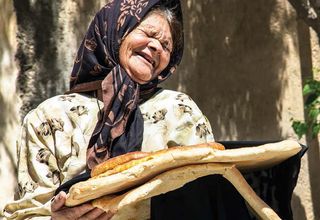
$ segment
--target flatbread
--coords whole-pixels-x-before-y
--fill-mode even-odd
[[[100,175],[99,178],[92,178],[86,181],[77,183],[70,188],[66,203],[67,206],[74,206],[100,197],[106,195],[113,194],[144,183],[163,172],[176,168],[188,165],[210,163],[229,163],[233,164],[239,169],[243,171],[269,167],[279,163],[296,154],[301,150],[301,146],[296,141],[289,140],[281,142],[263,145],[256,147],[249,147],[226,150],[217,150],[209,144],[204,144],[197,146],[190,146],[170,148],[164,151],[156,152],[148,156],[149,160],[140,163],[128,169],[116,174],[106,176]]]
[[[168,151],[168,149],[164,149],[166,150],[161,150],[153,153],[137,152],[133,152],[118,156],[119,157],[112,158],[94,167],[91,173],[91,177],[96,178],[100,178],[106,176],[108,176],[114,174],[119,173],[132,167],[143,162],[153,159],[156,156],[160,156],[164,153]],[[220,150],[225,150],[225,147],[219,143],[214,142],[210,143],[200,144],[188,146],[188,148],[197,148],[205,146],[209,146],[213,149]],[[182,148],[180,147],[174,147],[169,149],[172,151],[175,148]]]

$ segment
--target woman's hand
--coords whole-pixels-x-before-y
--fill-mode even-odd
[[[106,213],[105,211],[98,208],[93,207],[92,205],[88,203],[84,204],[74,207],[69,208],[69,207],[64,206],[66,199],[66,193],[62,191],[59,194],[54,197],[54,199],[51,204],[52,220],[103,220],[107,220],[111,219],[114,214],[112,213]]]

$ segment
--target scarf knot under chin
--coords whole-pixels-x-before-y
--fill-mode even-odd
[[[139,97],[139,84],[133,81],[126,73],[123,68],[118,65],[117,64],[101,83],[103,102],[105,105],[102,113],[90,140],[89,143],[89,147],[87,153],[87,164],[89,169],[111,157],[119,155],[127,152],[139,150],[141,148],[143,131],[143,120],[136,120],[142,118],[138,115],[141,114],[138,107]]]

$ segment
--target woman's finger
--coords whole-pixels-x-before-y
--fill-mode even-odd
[[[114,215],[114,213],[109,211],[110,212],[104,212],[103,214],[96,218],[96,220],[110,220]]]
[[[66,199],[66,193],[62,191],[54,197],[51,203],[51,211],[54,212],[58,210],[64,206]]]
[[[73,207],[68,207],[64,206],[58,210],[54,211],[52,211],[52,220],[63,220],[61,219],[67,220],[84,219],[89,219],[87,218],[81,218],[95,208],[90,204],[84,204],[79,206]]]
[[[94,208],[93,209],[81,216],[78,220],[94,220],[96,219],[100,216],[105,213],[105,211],[101,209],[97,208],[92,207]]]

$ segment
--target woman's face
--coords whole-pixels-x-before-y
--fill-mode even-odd
[[[141,84],[144,84],[150,81],[156,77],[166,68],[169,63],[173,45],[169,23],[163,16],[157,13],[151,13],[144,18],[144,19],[136,28],[129,33],[121,44],[120,49],[120,64],[127,72],[130,77],[135,81]]]

